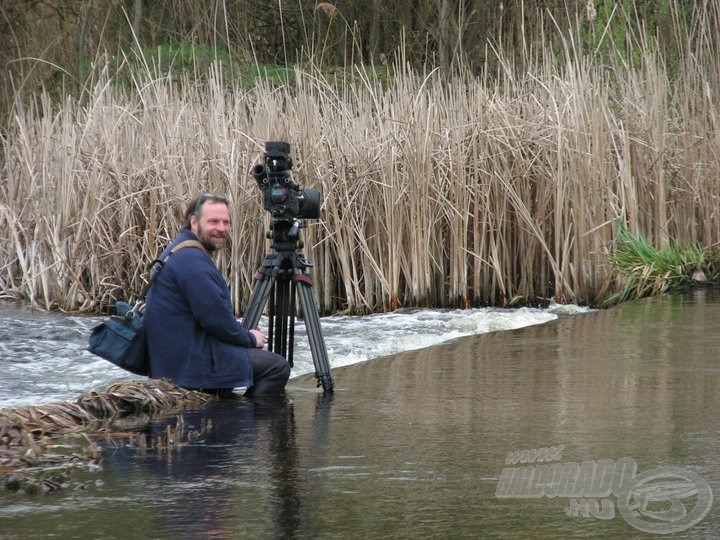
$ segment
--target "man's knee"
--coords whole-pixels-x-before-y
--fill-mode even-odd
[[[279,354],[268,351],[263,351],[255,353],[261,359],[261,364],[265,364],[263,371],[269,375],[280,378],[284,377],[289,378],[291,367],[284,357],[280,356]]]
[[[282,375],[286,381],[290,378],[291,368],[289,364],[285,359],[281,357],[282,361],[281,372]]]
[[[281,356],[276,354],[272,364],[272,368],[268,370],[268,373],[272,373],[274,378],[287,381],[289,378],[291,372],[291,368],[288,362]]]

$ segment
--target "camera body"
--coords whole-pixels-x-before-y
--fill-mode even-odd
[[[320,191],[310,188],[303,188],[292,179],[292,160],[290,156],[290,144],[282,141],[266,141],[265,146],[265,151],[262,163],[254,166],[252,173],[263,195],[263,201],[264,207],[275,220],[293,221],[297,219],[315,219],[320,217]]]

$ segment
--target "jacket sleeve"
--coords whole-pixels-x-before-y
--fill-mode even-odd
[[[188,248],[173,255],[175,271],[176,283],[186,298],[194,318],[200,326],[215,338],[225,342],[251,348],[256,346],[256,339],[248,330],[243,327],[234,315],[228,288],[219,271],[208,257],[197,249]]]

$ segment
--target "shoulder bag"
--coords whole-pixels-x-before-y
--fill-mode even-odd
[[[122,301],[116,302],[116,314],[94,327],[90,336],[88,351],[134,374],[146,376],[150,376],[150,366],[147,348],[147,340],[142,319],[145,306],[145,299],[149,289],[169,257],[174,253],[186,247],[195,247],[207,252],[204,246],[198,240],[188,240],[177,244],[163,260],[155,260],[151,265],[149,281],[138,298],[134,306]]]

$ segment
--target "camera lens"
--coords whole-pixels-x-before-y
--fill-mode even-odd
[[[303,192],[302,200],[303,199],[300,217],[310,219],[316,219],[320,217],[321,195],[318,190],[311,188],[306,188]]]

